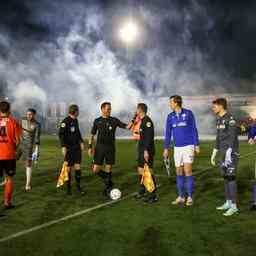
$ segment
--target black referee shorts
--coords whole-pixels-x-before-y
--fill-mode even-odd
[[[115,163],[115,146],[113,145],[109,145],[97,144],[95,149],[94,160],[94,164],[99,165],[103,165],[104,163],[108,165],[114,165]]]
[[[0,160],[0,177],[3,177],[4,174],[11,177],[15,175],[16,173],[16,160],[14,159],[10,160]]]
[[[80,146],[81,145],[74,147],[68,147],[67,149],[67,153],[64,159],[64,161],[67,161],[68,163],[68,167],[71,167],[75,165],[76,164],[81,164],[82,158],[82,154]]]
[[[154,159],[154,152],[149,152],[149,161],[147,162],[145,162],[144,155],[144,150],[141,150],[139,147],[138,152],[138,157],[137,159],[138,163],[138,167],[143,168],[145,167],[143,166],[147,163],[150,169],[153,169]]]

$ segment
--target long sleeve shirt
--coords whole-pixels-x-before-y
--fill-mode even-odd
[[[59,131],[59,135],[60,143],[62,147],[80,147],[80,145],[83,141],[79,127],[79,124],[77,119],[74,119],[69,116],[63,120],[60,127]]]
[[[238,142],[239,130],[238,123],[230,113],[226,113],[224,116],[220,117],[217,118],[216,126],[217,132],[215,149],[222,151],[220,152],[226,152],[227,148],[232,148],[232,151],[237,152],[239,151],[239,140]]]
[[[166,123],[164,141],[164,148],[167,149],[169,148],[172,141],[173,141],[175,147],[182,147],[190,145],[198,146],[199,144],[199,139],[198,132],[194,115],[192,111],[184,108],[183,107],[180,113],[173,112],[168,115]]]
[[[141,151],[147,151],[154,154],[155,152],[154,133],[154,125],[151,119],[147,115],[141,120],[140,131],[140,139],[138,144],[140,152]]]

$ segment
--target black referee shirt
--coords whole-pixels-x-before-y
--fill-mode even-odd
[[[154,125],[151,119],[146,115],[141,121],[140,132],[139,149],[140,151],[144,151],[146,150],[150,153],[155,153],[154,133]]]
[[[65,118],[61,123],[59,131],[59,136],[60,142],[62,147],[80,147],[80,145],[83,141],[79,127],[79,124],[77,119],[74,119],[69,116]]]
[[[109,146],[114,146],[115,144],[115,135],[117,127],[124,129],[126,129],[127,126],[128,125],[122,122],[118,119],[114,117],[110,117],[104,118],[105,117],[100,117],[96,119],[95,118],[91,132],[92,135],[96,135],[97,133],[97,144],[99,144]]]

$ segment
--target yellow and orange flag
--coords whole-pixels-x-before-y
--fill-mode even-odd
[[[68,162],[64,161],[62,168],[60,172],[60,173],[57,183],[57,188],[58,188],[64,185],[66,181],[67,182],[69,180],[68,169]]]
[[[151,173],[149,169],[149,167],[146,163],[144,166],[143,176],[142,174],[141,184],[143,184],[148,192],[150,192],[150,193],[154,191],[155,190],[155,186]]]

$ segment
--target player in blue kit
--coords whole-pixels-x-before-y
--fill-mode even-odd
[[[174,95],[170,97],[170,107],[172,111],[167,118],[165,132],[163,157],[166,159],[169,157],[170,152],[170,145],[173,144],[174,146],[174,158],[176,169],[176,183],[178,194],[178,196],[176,200],[171,203],[175,205],[180,204],[185,204],[189,206],[193,205],[193,200],[192,198],[194,186],[194,180],[192,172],[192,167],[195,155],[200,153],[198,132],[197,130],[195,118],[191,110],[186,109],[182,107],[182,97],[178,95]]]
[[[256,138],[256,120],[254,123],[250,125],[248,132],[248,136],[249,144],[255,144]]]
[[[255,122],[251,125],[250,126],[248,132],[248,143],[251,145],[255,145],[256,143],[256,122]],[[253,184],[252,193],[252,204],[250,208],[252,210],[256,210],[256,183]],[[256,177],[256,162],[255,164],[255,179]]]

